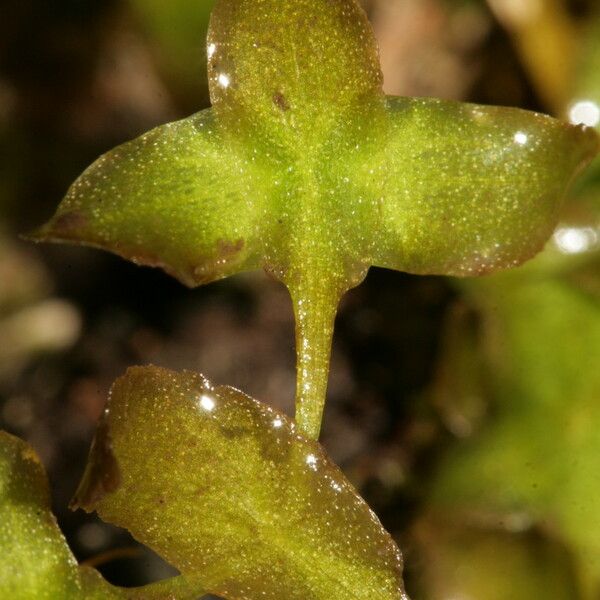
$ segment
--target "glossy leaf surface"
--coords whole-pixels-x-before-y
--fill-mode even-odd
[[[245,128],[240,133],[252,135],[247,141],[254,147],[259,140],[282,145],[290,154],[289,158],[311,163],[311,154],[340,128],[344,129],[351,124],[357,110],[365,112],[381,107],[383,81],[374,34],[362,9],[352,0],[337,0],[325,3],[317,0],[240,0],[236,2],[219,1],[215,4],[208,37],[209,67],[209,82],[212,105],[227,126]]]
[[[415,100],[397,98],[387,100],[392,117],[393,129],[386,143],[382,145],[378,179],[385,182],[381,206],[383,235],[375,253],[374,262],[379,265],[415,273],[466,276],[484,274],[520,264],[540,251],[554,228],[567,184],[588,158],[595,143],[595,134],[591,131],[573,129],[550,117],[517,109],[490,107],[432,100]]]
[[[182,576],[140,588],[124,589],[116,588],[108,584],[94,569],[78,566],[50,510],[50,497],[46,475],[37,455],[26,442],[0,430],[0,598],[15,600],[194,600],[203,594],[200,587],[190,584]]]
[[[157,551],[185,575],[201,578],[208,590],[226,598],[244,599],[271,598],[347,600],[351,598],[403,599],[401,576],[402,563],[399,551],[372,512],[317,443],[298,436],[291,420],[229,387],[214,388],[200,375],[150,367],[132,369],[114,385],[104,419],[96,436],[88,467],[74,503],[88,510],[96,509],[104,519],[129,529],[135,537]]]
[[[558,208],[570,179],[598,152],[596,132],[521,110],[479,107],[438,101],[387,98],[383,95],[376,47],[370,26],[355,0],[322,1],[222,0],[215,4],[208,40],[209,79],[213,108],[175,124],[166,125],[101,157],[72,187],[53,220],[38,232],[36,239],[77,242],[103,247],[141,264],[163,267],[188,285],[197,285],[244,270],[262,267],[289,286],[296,311],[298,353],[297,422],[311,438],[318,435],[326,386],[333,320],[340,296],[360,282],[371,264],[417,273],[474,275],[522,263],[538,251],[555,224]]]
[[[112,250],[137,263],[163,267],[189,286],[210,281],[244,269],[258,268],[258,215],[256,209],[260,202],[260,181],[251,162],[226,149],[226,144],[216,130],[212,112],[204,111],[189,119],[160,127],[102,157],[74,184],[52,223],[41,234],[68,241],[83,239],[92,245]],[[254,205],[247,203],[247,192],[250,187],[255,190]]]

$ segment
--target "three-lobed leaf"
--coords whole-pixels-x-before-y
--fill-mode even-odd
[[[105,248],[141,264],[161,266],[188,285],[196,285],[249,269],[264,268],[289,286],[297,322],[297,423],[308,436],[318,436],[326,387],[333,322],[338,301],[345,291],[360,282],[372,264],[415,273],[475,275],[517,265],[537,253],[556,224],[558,207],[570,181],[598,151],[596,132],[521,110],[384,97],[374,34],[356,0],[221,0],[216,3],[208,36],[209,80],[213,108],[175,124],[166,125],[105,155],[84,173],[67,194],[55,217],[37,233],[37,239],[76,242]]]
[[[213,387],[202,376],[191,373],[177,373],[154,367],[132,368],[114,384],[102,425],[97,434],[87,471],[73,503],[88,510],[96,509],[102,518],[129,529],[135,537],[155,550],[187,576],[200,579],[205,589],[226,598],[253,600],[257,598],[311,600],[364,598],[387,600],[404,598],[401,579],[402,561],[399,550],[369,508],[316,442],[301,438],[290,419],[229,387]]]

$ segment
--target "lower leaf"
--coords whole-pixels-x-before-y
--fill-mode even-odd
[[[93,446],[87,471],[72,504],[88,510],[96,509],[102,518],[129,529],[136,538],[154,549],[189,578],[201,578],[206,590],[226,598],[245,599],[339,600],[358,599],[383,600],[405,598],[401,576],[402,560],[399,550],[378,519],[319,445],[298,435],[292,420],[230,387],[214,387],[200,375],[187,372],[177,373],[154,367],[130,369],[113,387],[105,416]]]

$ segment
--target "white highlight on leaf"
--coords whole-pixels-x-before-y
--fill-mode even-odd
[[[572,124],[589,126],[590,127],[594,127],[600,123],[600,106],[595,102],[588,100],[575,102],[569,109],[569,119]]]
[[[522,131],[518,131],[514,136],[514,142],[520,145],[525,145],[528,141],[528,135]]]
[[[213,411],[216,405],[215,400],[211,397],[207,395],[202,395],[199,402],[200,406],[205,410],[209,412]]]
[[[226,89],[230,86],[231,80],[230,82],[230,78],[227,74],[223,73],[220,73],[217,78],[217,80],[220,86]]]
[[[590,227],[576,228],[578,227],[566,227],[564,228],[559,228],[554,234],[553,238],[560,251],[565,254],[578,254],[588,251],[597,246],[600,241],[598,233],[594,228]]]

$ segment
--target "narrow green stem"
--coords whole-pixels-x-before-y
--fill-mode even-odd
[[[297,383],[296,388],[296,412],[295,419],[300,433],[309,438],[318,439],[320,430],[327,389],[331,348],[335,317],[340,298],[342,294],[338,286],[326,281],[305,280],[295,286],[289,286],[294,308],[296,327]]]

